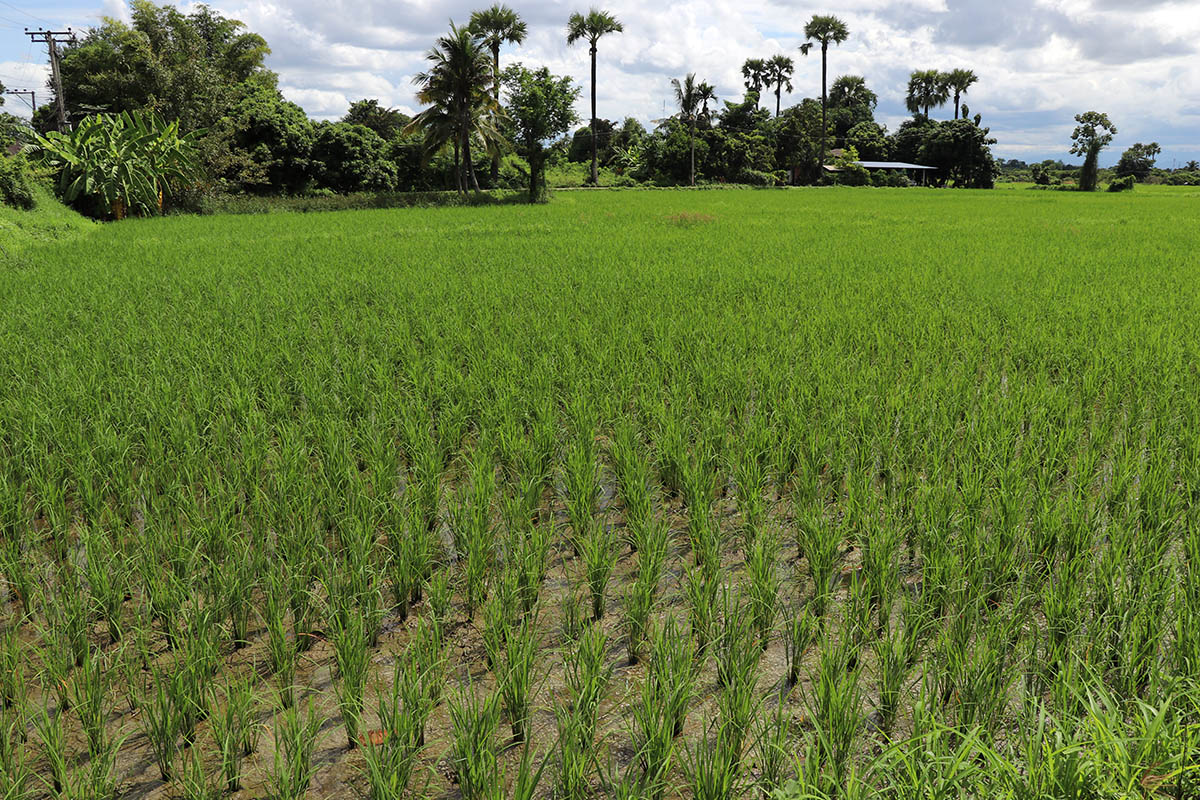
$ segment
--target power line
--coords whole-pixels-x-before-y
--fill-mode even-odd
[[[48,49],[51,67],[52,79],[55,91],[55,98],[58,121],[58,131],[63,132],[68,131],[66,108],[61,79],[58,48],[58,44],[73,44],[77,41],[74,33],[70,27],[64,31],[40,30],[30,31],[27,27],[25,32],[32,42],[41,42],[46,44]]]
[[[29,99],[26,101],[32,111],[36,112],[36,94],[34,90],[26,90],[8,89],[3,93],[7,95],[23,96],[28,95]]]
[[[49,24],[49,20],[39,17],[28,12],[21,8],[10,3],[5,0],[0,0],[0,4],[16,11],[37,21]]]

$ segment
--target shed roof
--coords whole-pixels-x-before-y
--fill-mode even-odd
[[[857,161],[855,163],[868,169],[896,169],[919,170],[934,170],[938,168],[934,167],[902,162],[862,161]]]

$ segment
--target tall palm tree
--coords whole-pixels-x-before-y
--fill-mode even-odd
[[[776,98],[776,117],[780,115],[782,89],[786,85],[787,91],[791,92],[793,87],[790,79],[794,71],[794,63],[793,59],[782,54],[777,54],[766,62],[768,85],[773,85]]]
[[[928,119],[931,107],[939,107],[945,104],[950,96],[950,91],[944,74],[937,70],[918,70],[911,73],[906,95],[906,107],[914,114],[921,114]]]
[[[959,118],[961,96],[967,93],[968,89],[978,81],[978,76],[974,71],[967,69],[955,69],[944,74],[943,78],[949,89],[953,94],[953,98],[955,109],[955,120]]]
[[[591,139],[592,146],[591,181],[593,185],[598,183],[597,141],[596,132],[596,65],[597,41],[607,34],[623,32],[623,26],[611,13],[591,8],[586,16],[577,12],[572,14],[568,21],[567,36],[568,46],[584,39],[588,40],[591,63]]]
[[[766,81],[767,71],[767,63],[764,59],[752,58],[745,61],[742,66],[741,70],[745,83],[746,90],[756,93],[756,111],[758,107],[758,98]]]
[[[689,73],[681,83],[678,79],[672,79],[671,83],[674,89],[675,97],[680,109],[680,117],[689,124],[690,165],[690,185],[695,186],[695,127],[697,115],[697,108],[700,102],[700,85],[697,84],[694,73]]]
[[[806,25],[804,31],[805,35],[809,40],[800,46],[800,52],[807,57],[814,44],[819,43],[821,48],[822,62],[822,116],[820,162],[823,163],[825,158],[825,146],[827,134],[827,125],[826,121],[828,100],[827,95],[827,52],[830,44],[840,44],[848,38],[849,30],[844,22],[832,15],[814,15]]]
[[[428,107],[411,120],[405,130],[423,132],[426,159],[450,142],[454,145],[458,191],[465,193],[470,185],[479,190],[471,155],[472,142],[478,142],[488,153],[494,153],[502,140],[496,122],[501,110],[491,93],[493,69],[489,53],[480,39],[466,27],[457,27],[452,22],[450,32],[440,37],[426,56],[430,68],[414,77],[414,82],[419,86],[418,101]]]
[[[469,26],[472,32],[482,38],[483,42],[491,51],[493,59],[493,98],[498,104],[500,99],[500,73],[499,58],[501,46],[505,43],[519,44],[523,42],[527,33],[526,24],[516,12],[506,5],[498,3],[487,9],[473,12],[470,19]],[[500,156],[498,151],[493,157],[491,169],[491,185],[495,186],[498,176]]]

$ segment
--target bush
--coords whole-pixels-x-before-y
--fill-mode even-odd
[[[1107,191],[1111,192],[1133,191],[1136,181],[1135,175],[1128,175],[1122,178],[1116,179],[1109,183]]]
[[[777,182],[776,177],[774,173],[751,169],[747,168],[740,171],[733,177],[733,182],[742,185],[761,187],[768,186],[775,186]]]
[[[33,190],[29,166],[24,156],[5,157],[0,155],[0,202],[10,206],[25,210],[33,208],[34,204]]]

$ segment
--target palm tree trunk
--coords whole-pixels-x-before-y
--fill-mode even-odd
[[[960,103],[960,93],[956,91],[954,96],[955,110],[955,114],[954,118],[955,120],[959,119]]]
[[[591,61],[591,138],[592,142],[591,181],[593,185],[598,185],[598,153],[596,129],[596,47],[594,41],[590,49]]]
[[[497,106],[499,105],[500,95],[499,51],[499,45],[498,43],[493,47],[494,69],[494,96]],[[500,159],[499,150],[493,156],[491,168],[489,187],[494,189],[498,181],[498,174]]]
[[[463,188],[460,155],[460,142],[457,134],[454,139],[454,171],[456,186],[456,191],[461,192]]]
[[[827,124],[826,120],[827,108],[827,50],[828,46],[827,42],[822,42],[822,113],[821,148],[819,156],[818,171],[819,176],[823,177],[824,172],[823,168],[826,149]]]
[[[776,117],[780,116],[781,100],[781,83],[777,84],[776,91]]]

